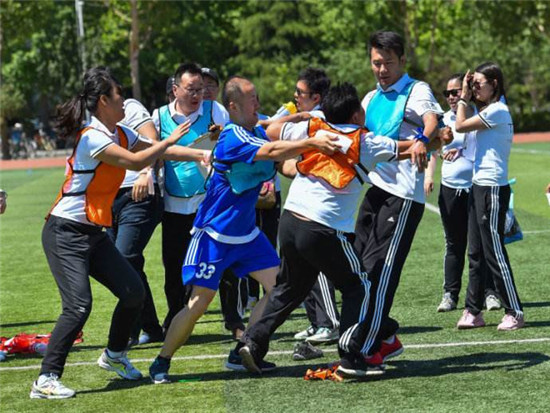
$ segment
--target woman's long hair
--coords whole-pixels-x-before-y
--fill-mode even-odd
[[[76,132],[80,129],[87,109],[90,113],[95,114],[101,95],[112,96],[113,87],[120,87],[120,85],[107,67],[99,66],[90,69],[86,72],[83,78],[83,87],[80,93],[63,104],[58,106],[55,124],[55,128],[60,137],[66,139],[73,137]]]
[[[498,101],[503,95],[506,101],[506,98],[504,84],[504,79],[502,71],[499,66],[495,63],[491,62],[487,62],[478,66],[474,71],[484,75],[487,80],[492,83],[494,88],[494,92],[492,98],[493,101]],[[496,80],[496,86],[494,84]]]

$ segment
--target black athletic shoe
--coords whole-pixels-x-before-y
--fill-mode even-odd
[[[321,358],[325,355],[322,350],[314,346],[308,342],[303,342],[301,343],[297,343],[294,348],[294,352],[292,356],[293,360],[300,361]]]
[[[351,354],[349,354],[342,357],[337,372],[342,374],[343,376],[348,377],[362,378],[373,375],[380,375],[386,373],[382,365],[373,365],[369,363],[365,360],[363,356],[358,356]]]
[[[248,346],[245,346],[240,349],[238,355],[237,353],[235,358],[234,350],[230,353],[230,357],[233,356],[231,365],[230,367],[229,358],[227,364],[226,362],[226,367],[235,370],[242,371],[247,370],[251,372],[259,374],[272,371],[276,368],[276,364],[263,360],[257,362],[254,358]]]

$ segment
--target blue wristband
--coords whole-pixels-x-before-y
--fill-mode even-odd
[[[419,127],[416,131],[416,134],[414,138],[415,140],[420,141],[427,145],[429,144],[430,140],[430,139],[423,134],[423,130],[420,128]]]

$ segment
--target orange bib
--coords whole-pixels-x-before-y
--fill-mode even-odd
[[[112,225],[112,205],[125,176],[126,169],[114,166],[101,162],[92,170],[74,170],[74,160],[79,141],[82,135],[87,131],[94,128],[87,127],[81,130],[77,135],[73,152],[68,160],[69,170],[62,187],[50,211],[50,213],[62,198],[68,196],[77,196],[84,195],[86,201],[85,208],[87,219],[91,222],[100,226],[109,227]],[[74,174],[94,174],[87,187],[81,190],[73,192],[69,192]],[[123,130],[117,125],[117,130],[121,147],[128,149],[128,139]]]
[[[365,128],[359,127],[351,132],[345,133],[334,128],[325,121],[319,118],[310,118],[308,128],[308,136],[313,138],[318,130],[325,130],[334,133],[346,136],[353,141],[346,154],[338,151],[331,155],[327,155],[315,150],[309,151],[302,154],[302,160],[297,163],[297,168],[300,174],[314,176],[322,179],[332,186],[337,189],[343,189],[358,175],[354,165],[359,164],[360,156],[360,140],[362,134],[368,132]]]

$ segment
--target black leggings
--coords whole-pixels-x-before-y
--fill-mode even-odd
[[[113,313],[107,347],[113,351],[123,351],[127,346],[132,327],[142,308],[145,292],[139,275],[117,249],[102,228],[76,222],[51,215],[43,228],[42,237],[43,247],[51,270],[57,284],[62,300],[62,312],[58,319],[50,339],[46,354],[43,360],[40,374],[54,373],[61,377],[68,353],[79,332],[83,327],[91,311],[92,305],[92,296],[89,275],[108,288],[119,300]]]

